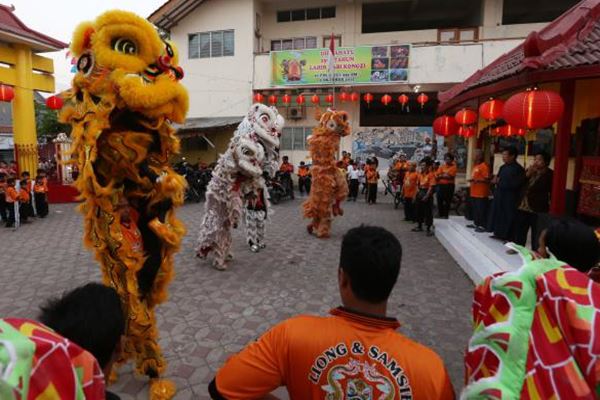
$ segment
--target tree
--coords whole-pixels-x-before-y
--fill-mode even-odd
[[[35,109],[37,132],[38,138],[53,138],[57,136],[57,134],[63,132],[69,134],[71,130],[71,126],[69,125],[63,124],[58,121],[58,112],[48,108],[45,104],[41,103],[35,102]]]

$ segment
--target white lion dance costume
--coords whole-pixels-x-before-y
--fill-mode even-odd
[[[284,122],[282,117],[277,113],[276,109],[255,103],[251,108],[247,116],[238,127],[227,150],[219,159],[207,189],[205,208],[200,235],[198,241],[197,254],[198,258],[205,258],[212,252],[214,257],[213,266],[221,271],[227,269],[227,262],[233,258],[231,251],[232,238],[231,229],[237,227],[244,211],[247,230],[247,241],[253,251],[260,250],[264,235],[264,226],[268,210],[268,197],[263,172],[272,173],[277,169],[279,138]]]

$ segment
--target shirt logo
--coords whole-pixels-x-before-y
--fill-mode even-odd
[[[324,381],[320,378],[325,377],[325,381],[321,384],[321,388],[326,394],[325,400],[409,400],[413,399],[412,390],[408,378],[399,364],[389,354],[375,346],[365,347],[361,342],[353,342],[349,350],[345,343],[340,343],[324,351],[315,359],[308,378],[314,384]]]

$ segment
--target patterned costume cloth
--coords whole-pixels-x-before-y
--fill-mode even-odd
[[[519,247],[527,262],[518,270],[489,277],[475,289],[473,313],[475,331],[469,343],[465,359],[467,384],[462,394],[461,399],[596,399],[600,390],[600,324],[600,286],[582,273],[555,259],[533,260],[526,250]]]
[[[303,205],[304,217],[313,220],[307,227],[308,232],[320,238],[326,238],[330,235],[332,216],[343,215],[340,203],[348,196],[348,187],[345,177],[336,166],[336,157],[339,151],[340,139],[350,134],[350,127],[347,113],[343,111],[335,111],[330,109],[321,115],[316,114],[319,121],[318,126],[314,128],[312,134],[307,140],[312,161],[311,173],[312,177],[312,184],[309,197]]]
[[[80,208],[85,220],[84,243],[93,250],[101,266],[104,283],[115,288],[122,300],[128,321],[122,362],[134,357],[137,372],[151,378],[150,397],[156,399],[171,398],[176,390],[171,382],[159,379],[167,366],[159,346],[154,307],[167,299],[167,286],[173,276],[173,259],[185,232],[183,225],[175,216],[175,208],[183,203],[185,180],[169,166],[169,156],[178,152],[179,142],[169,121],[183,123],[188,105],[187,93],[179,82],[184,73],[177,63],[176,49],[169,43],[162,40],[153,26],[144,19],[128,12],[108,11],[94,21],[81,24],[75,31],[71,45],[71,52],[77,59],[77,72],[61,113],[61,121],[72,124],[73,160],[80,172],[75,184],[83,200]],[[135,251],[140,243],[132,243],[123,232],[120,210],[123,203],[133,209],[143,251]]]
[[[22,319],[0,319],[0,400],[46,400],[50,399],[73,400],[100,400],[105,398],[105,386],[103,373],[94,357],[89,353],[38,322]]]

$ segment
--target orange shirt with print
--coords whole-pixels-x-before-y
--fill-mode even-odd
[[[484,162],[483,162],[473,167],[471,178],[473,181],[470,186],[470,196],[474,198],[488,198],[490,193],[490,181],[489,183],[490,171],[489,166]],[[474,182],[477,181],[485,181],[487,182]]]
[[[407,172],[404,178],[403,187],[402,186],[403,196],[408,199],[412,199],[415,198],[418,188],[419,174],[416,172]]]
[[[339,394],[337,398],[348,398],[347,394],[359,389],[359,394],[371,393],[369,398],[378,399],[390,393],[397,393],[396,399],[435,400],[447,400],[454,399],[453,389],[442,360],[435,352],[395,331],[399,326],[397,319],[369,316],[339,307],[331,311],[329,317],[301,316],[289,319],[277,325],[236,355],[232,356],[218,372],[208,388],[213,398],[235,400],[261,398],[281,386],[286,386],[291,400],[325,399],[334,392]]]
[[[14,203],[19,200],[19,197],[15,187],[14,186],[10,186],[6,188],[5,197],[7,203]]]
[[[298,176],[301,177],[305,177],[309,175],[309,168],[305,166],[302,166],[298,168]]]
[[[23,202],[24,203],[28,203],[30,200],[30,195],[29,191],[24,188],[21,188],[19,194],[19,201]]]
[[[427,190],[431,187],[435,186],[436,184],[436,175],[434,172],[430,172],[425,174],[421,173],[419,175],[419,189],[423,189]]]
[[[457,167],[455,163],[448,165],[445,163],[438,168],[437,172],[438,184],[455,184],[455,179],[457,172]],[[448,175],[452,178],[441,178],[440,175]]]
[[[368,183],[371,184],[375,184],[378,182],[379,176],[378,171],[374,168],[369,168],[369,169],[366,173],[366,178]]]
[[[292,172],[293,174],[294,169],[293,165],[289,163],[282,163],[279,169],[279,171],[284,173],[287,172],[291,174]]]

